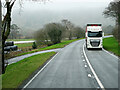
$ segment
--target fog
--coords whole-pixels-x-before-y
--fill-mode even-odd
[[[41,28],[46,24],[52,22],[59,22],[63,19],[67,19],[71,21],[73,23],[78,26],[84,27],[87,23],[101,23],[104,25],[102,26],[109,25],[115,25],[115,21],[113,19],[105,18],[102,14],[102,13],[108,5],[109,4],[111,0],[51,0],[44,3],[45,2],[37,2],[27,1],[23,0],[22,8],[21,9],[18,2],[16,2],[13,8],[12,17],[12,23],[16,24],[24,31],[35,31]]]

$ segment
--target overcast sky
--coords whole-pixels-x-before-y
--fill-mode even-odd
[[[20,7],[17,0],[13,8],[12,17],[12,23],[18,24],[17,25],[25,30],[38,30],[38,29],[43,27],[46,24],[52,22],[59,22],[63,19],[67,19],[74,23],[75,25],[79,26],[84,27],[86,23],[102,23],[104,25],[113,25],[115,24],[114,20],[106,18],[105,19],[102,13],[104,10],[112,0],[50,0],[45,3],[37,2],[32,2],[28,0],[23,0],[22,8],[20,10]],[[5,12],[5,9],[3,9],[3,12]]]

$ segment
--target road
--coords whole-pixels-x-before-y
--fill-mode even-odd
[[[84,39],[72,43],[61,50],[59,52],[56,56],[51,59],[47,65],[42,68],[30,81],[25,84],[23,88],[98,88],[100,87],[100,82],[104,87],[105,88],[118,88],[118,58],[115,57],[111,55],[103,50],[89,50],[89,51],[84,47],[83,46],[85,41]],[[99,82],[97,81],[95,76],[94,75],[87,62],[83,53],[83,47],[89,62],[90,62],[95,73],[99,79]]]

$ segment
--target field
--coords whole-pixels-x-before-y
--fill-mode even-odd
[[[7,41],[33,41],[35,39],[7,39]]]
[[[117,41],[114,37],[109,37],[111,38],[104,38],[103,41],[103,47],[107,50],[119,56],[120,56],[120,46]]]
[[[18,46],[18,48],[27,47],[32,47],[33,43],[24,43],[20,44],[14,44]]]
[[[22,60],[18,62],[7,66],[6,71],[6,73],[2,75],[2,87],[5,88],[16,88],[25,80],[36,70],[41,66],[56,53],[54,52],[48,52],[50,53],[45,53],[29,57]]]
[[[81,39],[73,39],[75,40],[71,40],[63,41],[60,43],[54,45],[48,46],[44,48],[37,49],[27,52],[18,54],[15,56],[19,56],[32,53],[40,51],[53,49],[60,48],[62,48],[71,43],[75,41],[79,40]]]

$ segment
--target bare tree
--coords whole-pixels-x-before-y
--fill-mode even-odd
[[[74,37],[78,38],[77,39],[85,37],[84,36],[84,30],[80,27],[75,27],[74,30]]]
[[[63,19],[62,22],[66,29],[67,35],[70,41],[72,38],[72,33],[74,26],[74,24],[73,24],[69,21],[67,19]]]
[[[11,19],[11,12],[15,2],[17,1],[15,0],[8,0],[8,2],[6,2],[7,12],[4,17],[2,23],[2,73],[5,73],[5,65],[4,54],[4,50],[5,42],[8,37],[10,33]],[[42,2],[47,0],[28,0],[31,1],[42,1]],[[19,0],[19,2],[23,1],[24,0]],[[0,1],[1,3],[1,0]],[[20,4],[21,6],[21,3]],[[1,7],[1,6],[0,5],[0,7]]]
[[[10,33],[11,17],[11,14],[12,8],[16,0],[11,0],[10,2],[6,2],[7,10],[7,12],[3,19],[2,24],[2,73],[5,73],[5,67],[4,54],[4,50],[5,42],[8,37]]]
[[[19,36],[19,29],[20,29],[16,24],[12,24],[10,28],[11,30],[9,37],[9,38],[13,39],[17,39]]]

